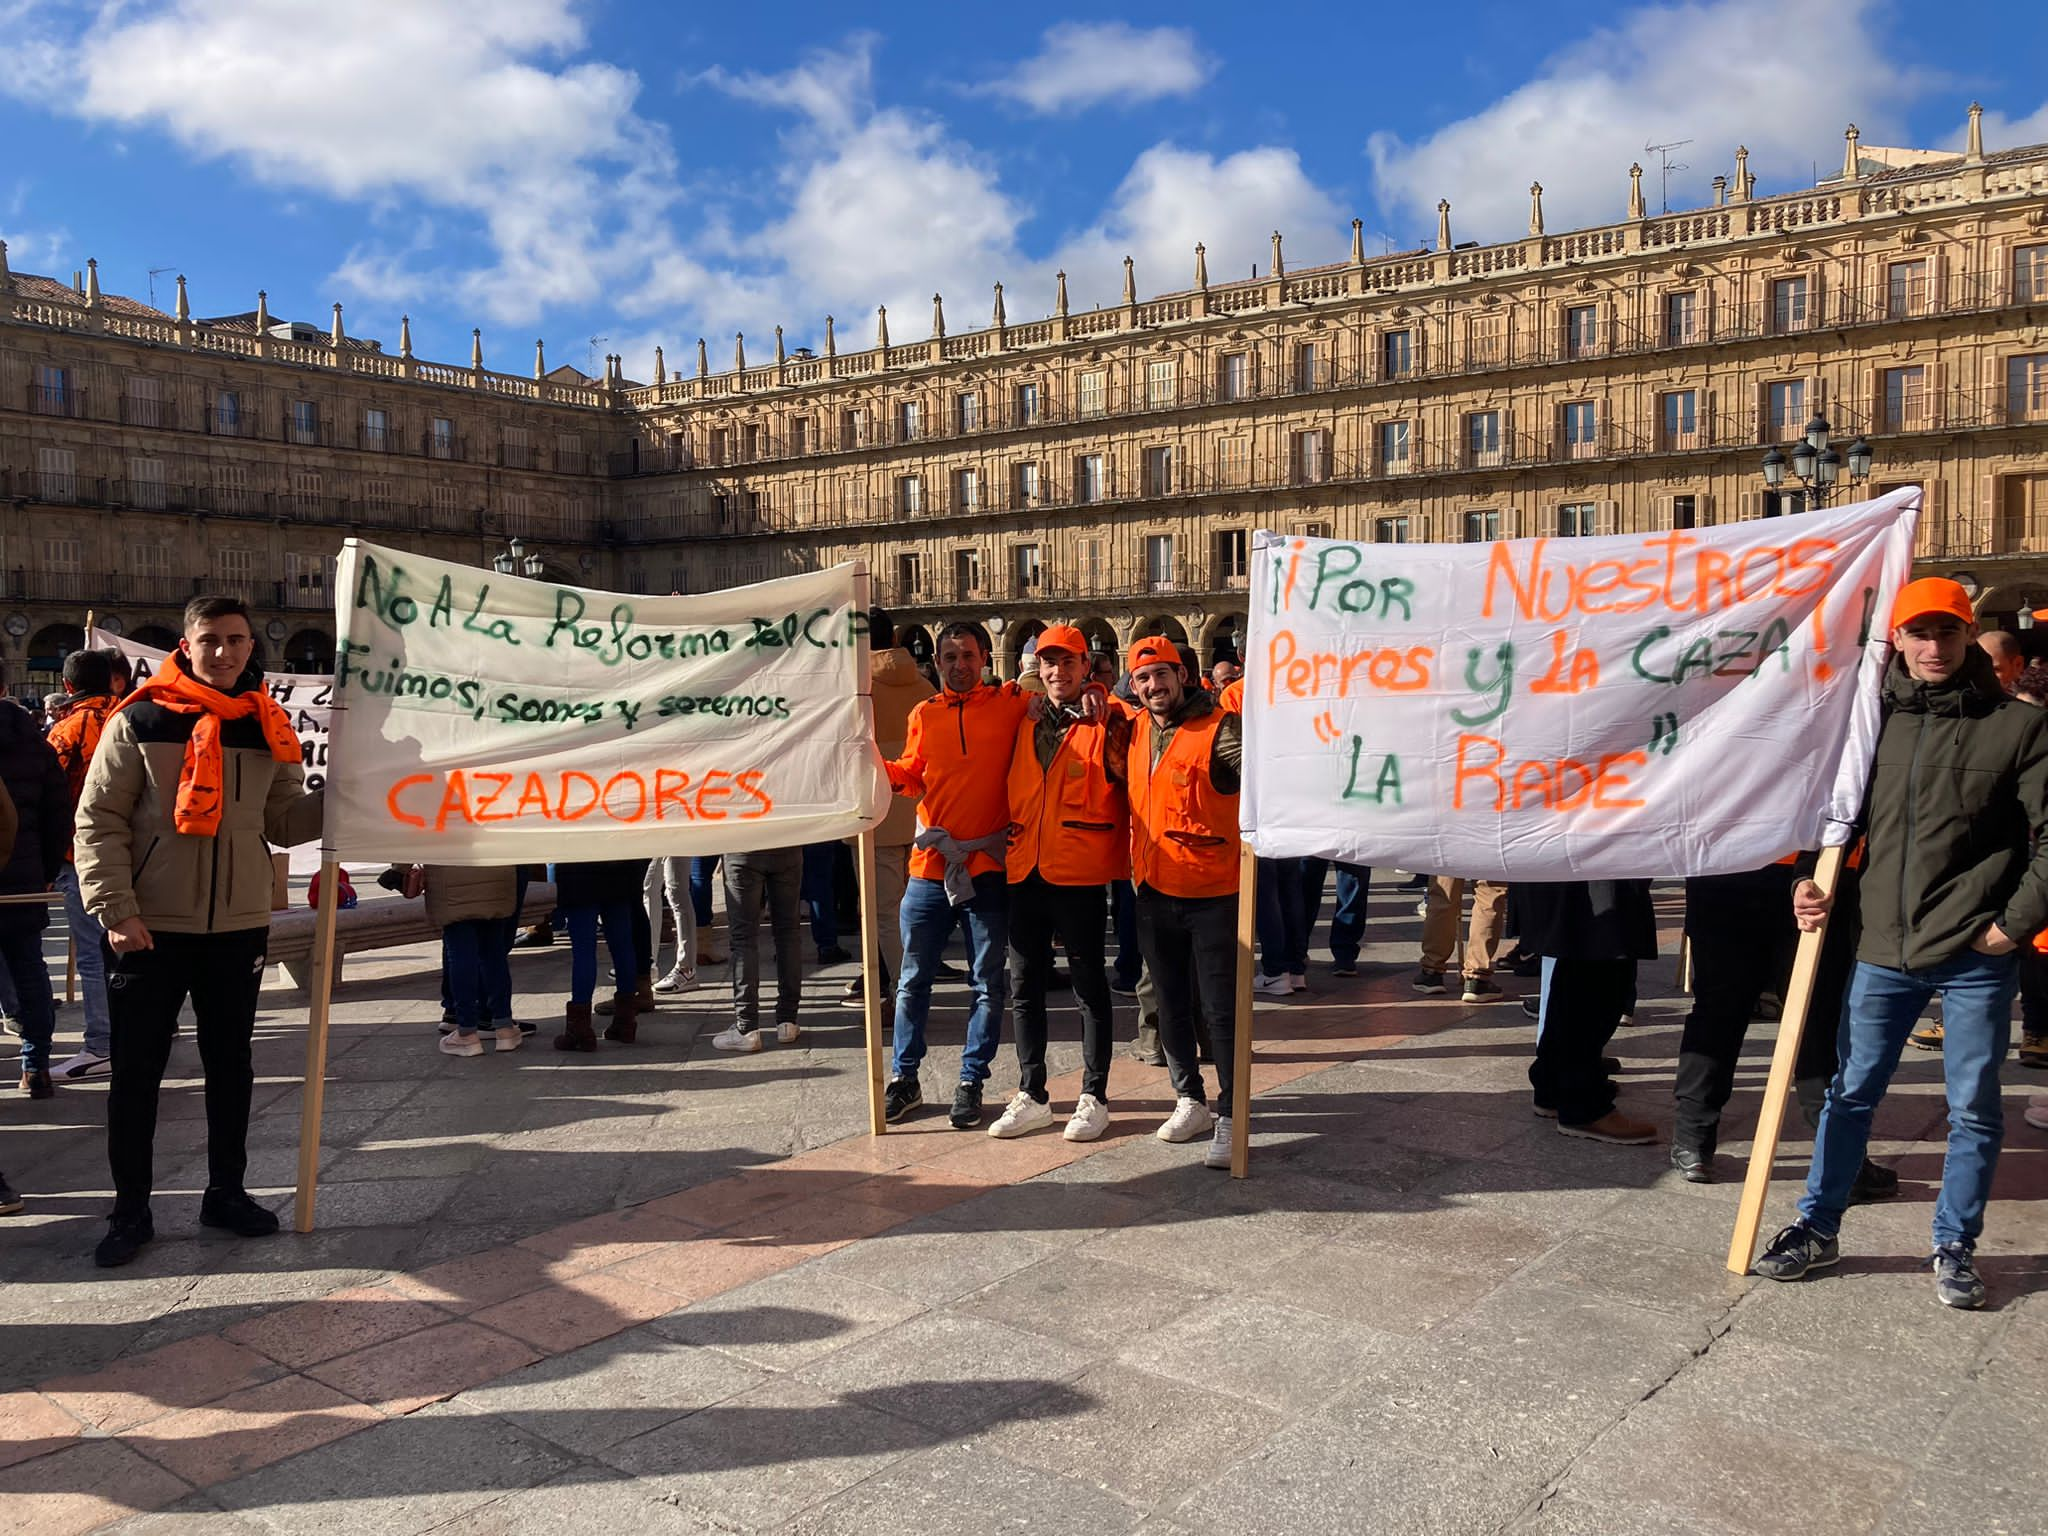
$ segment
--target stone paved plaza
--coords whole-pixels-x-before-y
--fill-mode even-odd
[[[1679,1182],[1661,1152],[1568,1141],[1530,1113],[1524,1075],[1534,1030],[1511,1002],[1476,1008],[1412,993],[1413,895],[1379,885],[1365,977],[1338,981],[1320,963],[1308,1001],[1259,1004],[1252,1179],[1236,1183],[1148,1135],[1169,1101],[1163,1073],[1119,1060],[1111,1137],[1093,1147],[952,1133],[939,1110],[880,1140],[867,1137],[858,1015],[831,1005],[847,968],[814,977],[803,1041],[741,1058],[715,1054],[724,971],[594,1060],[535,1050],[463,1061],[434,1052],[434,957],[426,947],[351,962],[336,1004],[317,1233],[246,1243],[197,1231],[204,1126],[189,1035],[178,1044],[159,1137],[158,1241],[128,1270],[98,1272],[88,1259],[107,1200],[98,1086],[0,1110],[0,1164],[32,1204],[0,1226],[0,1531],[447,1532],[618,1531],[1344,1533],[2034,1532],[2048,1530],[2048,1479],[2037,1428],[2048,1407],[2048,1137],[2020,1124],[2027,1074],[2009,1067],[2008,1144],[1982,1255],[1992,1306],[1977,1315],[1944,1311],[1919,1265],[1940,1161],[1939,1061],[1914,1053],[1880,1119],[1880,1152],[1906,1180],[1897,1204],[1852,1212],[1840,1271],[1793,1287],[1731,1277],[1722,1266],[1768,1034],[1753,1043],[1715,1187]],[[297,1135],[304,1006],[274,987],[261,1023],[251,1187],[287,1206]],[[1618,1037],[1628,1107],[1668,1127],[1670,1075],[1683,1008],[1669,960],[1645,969],[1638,1023]],[[533,1017],[560,1005],[568,964],[562,947],[514,957]],[[964,990],[941,989],[927,1097],[950,1082]],[[1054,1098],[1071,1103],[1078,1062],[1071,999],[1057,999]],[[1788,1141],[1765,1233],[1785,1218],[1807,1147]],[[1006,1045],[990,1099],[1015,1085]]]

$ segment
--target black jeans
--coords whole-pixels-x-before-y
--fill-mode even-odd
[[[1140,944],[1158,997],[1160,1040],[1176,1095],[1206,1102],[1193,1023],[1197,997],[1208,1022],[1222,1114],[1230,1114],[1232,1105],[1236,1003],[1238,892],[1199,898],[1173,897],[1141,884],[1136,891],[1136,907]]]
[[[209,1189],[241,1190],[247,1163],[246,1143],[253,1082],[251,1043],[267,948],[268,927],[213,934],[154,933],[152,948],[112,956],[107,975],[112,1058],[108,1103],[108,1143],[117,1218],[146,1214],[153,1184],[153,1146],[160,1090],[181,1008],[190,995],[203,1071],[208,1140]]]
[[[1686,927],[1692,959],[1693,1006],[1684,1025],[1675,1079],[1674,1142],[1710,1153],[1715,1148],[1720,1116],[1731,1095],[1739,1058],[1759,995],[1766,990],[1783,994],[1799,937],[1791,908],[1792,873],[1775,865],[1766,870],[1686,880]],[[1794,1074],[1796,1084],[1821,1085],[1836,1073],[1841,1015],[1860,934],[1854,886],[1845,880],[1823,946]]]
[[[1622,1016],[1634,1003],[1636,963],[1633,959],[1595,960],[1558,958],[1554,963],[1545,1001],[1537,1052],[1528,1073],[1537,1105],[1556,1110],[1560,1123],[1576,1125],[1597,1121],[1613,1110],[1616,1088],[1601,1067],[1601,1057]]]
[[[1113,1015],[1107,976],[1105,944],[1106,900],[1103,886],[1057,886],[1047,882],[1034,870],[1024,881],[1009,885],[1008,959],[1021,1090],[1042,1104],[1046,1102],[1047,990],[1053,967],[1053,947],[1056,936],[1067,954],[1075,998],[1081,1013],[1084,1065],[1082,1091],[1105,1103],[1113,1037]]]

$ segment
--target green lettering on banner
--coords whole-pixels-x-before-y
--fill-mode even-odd
[[[1398,756],[1390,753],[1380,755],[1380,763],[1371,790],[1360,787],[1360,769],[1365,756],[1363,738],[1354,734],[1352,738],[1348,779],[1340,799],[1347,801],[1363,801],[1375,804],[1402,804],[1402,783]]]

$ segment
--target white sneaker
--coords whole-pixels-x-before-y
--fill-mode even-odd
[[[1109,1118],[1108,1107],[1092,1094],[1082,1093],[1078,1099],[1074,1110],[1063,1132],[1064,1139],[1073,1142],[1084,1142],[1098,1139],[1105,1131]]]
[[[778,1042],[785,1045],[794,1043],[800,1038],[801,1032],[799,1025],[793,1021],[778,1022],[777,1029],[777,1036]]]
[[[1262,972],[1255,974],[1251,988],[1256,995],[1282,997],[1289,995],[1292,989],[1288,975],[1284,973],[1269,975]]]
[[[2027,1125],[2048,1131],[2048,1095],[2037,1095],[2031,1099],[2028,1108],[2022,1113]]]
[[[484,1055],[484,1047],[479,1034],[473,1031],[468,1033],[453,1032],[440,1038],[438,1048],[440,1052],[452,1056],[471,1057]]]
[[[678,963],[653,984],[653,990],[658,993],[673,994],[689,990],[695,983],[695,971],[693,967],[685,967]]]
[[[1205,1166],[1214,1169],[1227,1170],[1231,1167],[1233,1134],[1231,1116],[1220,1116],[1215,1119],[1214,1132],[1204,1159]]]
[[[762,1043],[758,1030],[743,1031],[737,1024],[728,1027],[714,1037],[711,1043],[715,1049],[732,1052],[751,1053],[761,1051]]]
[[[1189,1097],[1181,1096],[1171,1116],[1155,1133],[1159,1140],[1171,1143],[1185,1143],[1210,1131],[1215,1122],[1214,1117],[1204,1103]]]
[[[110,1057],[83,1049],[52,1069],[52,1078],[65,1081],[77,1081],[110,1076],[111,1068]]]
[[[1303,993],[1309,990],[1308,982],[1305,973],[1289,973],[1289,990],[1294,993]]]
[[[1008,1139],[1020,1136],[1043,1125],[1050,1124],[1053,1118],[1049,1105],[1038,1101],[1020,1090],[1012,1099],[999,1117],[989,1126],[988,1135],[998,1139]]]
[[[496,1028],[494,1032],[495,1048],[500,1053],[520,1048],[525,1040],[525,1035],[516,1022],[509,1022]]]

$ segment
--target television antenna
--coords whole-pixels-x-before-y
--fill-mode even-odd
[[[609,336],[597,336],[588,339],[589,352],[588,357],[589,365],[587,371],[590,377],[595,378],[598,374],[598,347],[608,342]]]
[[[1661,188],[1660,200],[1662,213],[1669,214],[1669,178],[1672,171],[1690,169],[1689,164],[1671,160],[1669,152],[1694,142],[1690,139],[1660,144],[1646,142],[1645,151],[1659,155]]]
[[[177,270],[174,265],[152,267],[148,269],[149,301],[151,308],[156,307],[155,292],[155,280],[157,276]]]

